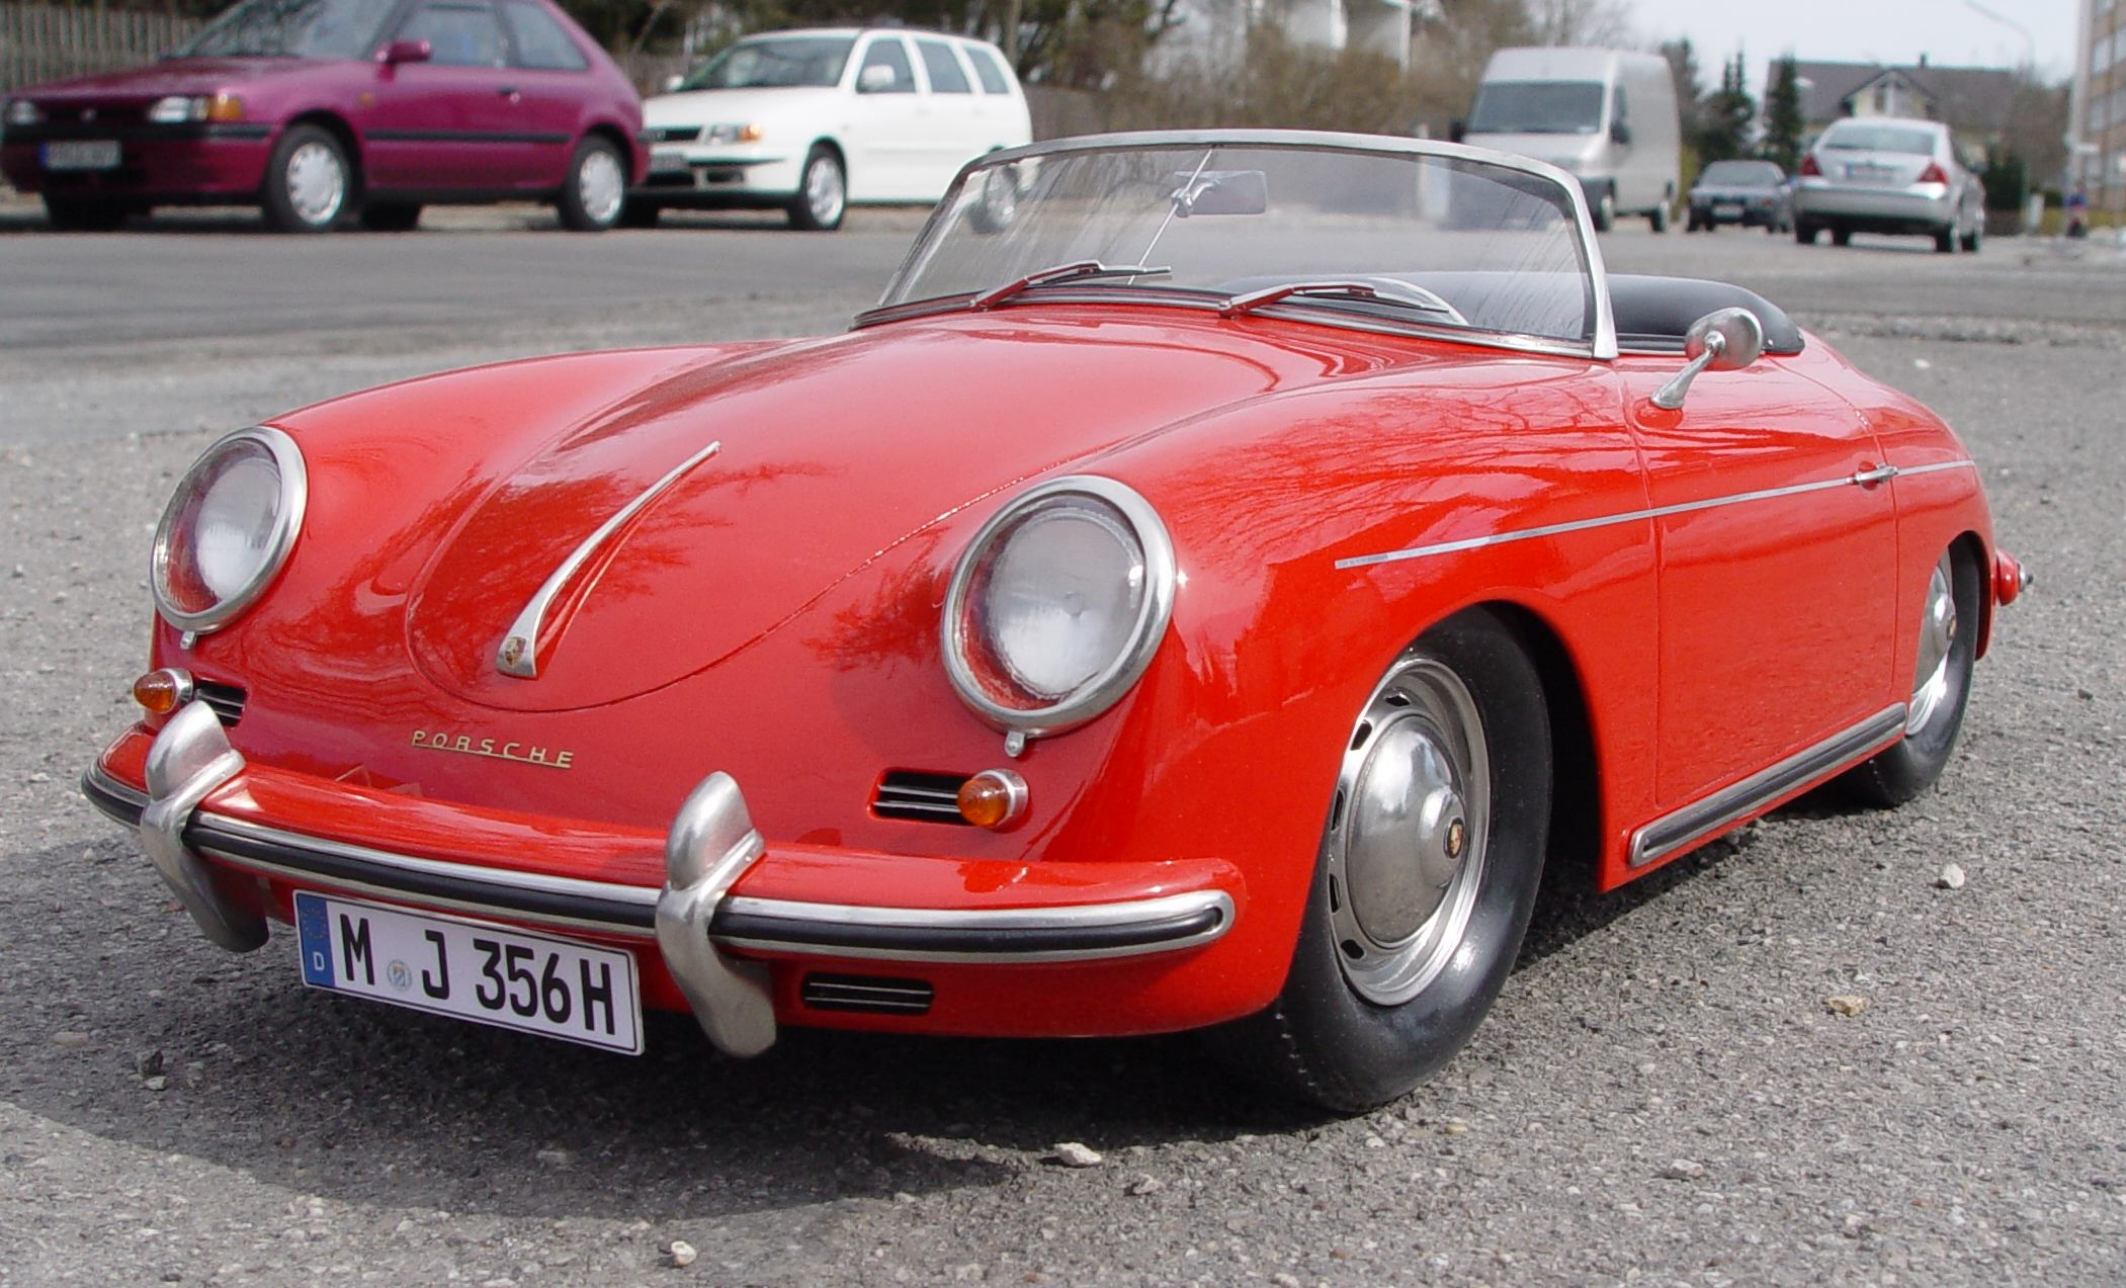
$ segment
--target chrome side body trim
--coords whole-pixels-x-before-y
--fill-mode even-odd
[[[537,640],[549,607],[580,570],[584,563],[635,515],[688,472],[720,451],[720,441],[712,442],[676,466],[615,513],[583,540],[551,575],[527,603],[511,625],[496,653],[496,668],[503,673],[521,678],[537,678]]]
[[[1632,868],[1642,867],[1680,851],[1800,787],[1873,752],[1902,736],[1906,721],[1906,704],[1897,703],[1834,735],[1756,773],[1640,827],[1633,833],[1628,862]]]
[[[1873,482],[1858,474],[1624,512],[1379,553],[1345,557],[1334,562],[1339,571],[1460,552],[1620,524],[1650,520],[1685,513],[1794,496]],[[1896,475],[1909,475],[1976,466],[1969,460],[1895,470]]]
[[[1896,467],[1895,471],[1897,475],[1907,477],[1955,470],[1968,469],[1976,471],[1978,467],[1975,460],[1966,459],[1915,466]]]

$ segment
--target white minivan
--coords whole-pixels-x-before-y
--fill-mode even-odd
[[[1645,214],[1657,233],[1666,229],[1680,183],[1680,128],[1672,74],[1667,60],[1657,55],[1601,48],[1526,47],[1497,50],[1487,65],[1462,140],[1469,144],[1530,156],[1559,166],[1579,178],[1598,230],[1607,231],[1619,214]]]
[[[781,208],[797,229],[836,229],[850,203],[935,202],[964,163],[991,150],[1028,144],[1032,136],[1025,95],[1007,60],[990,43],[923,30],[842,28],[781,31],[743,38],[645,104],[643,141],[650,150],[650,168],[629,197],[624,223],[651,226],[662,208]]]

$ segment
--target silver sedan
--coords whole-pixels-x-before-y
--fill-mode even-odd
[[[1932,236],[1938,252],[1978,251],[1983,234],[1985,197],[1981,180],[1963,163],[1947,127],[1938,121],[1868,116],[1837,121],[1824,132],[1803,159],[1794,193],[1796,239],[1803,244],[1814,244],[1820,231],[1829,228],[1835,244],[1845,245],[1854,231]]]

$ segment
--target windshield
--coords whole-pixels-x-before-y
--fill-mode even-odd
[[[1493,81],[1482,84],[1467,129],[1471,134],[1593,134],[1600,130],[1605,87],[1597,82],[1531,81]]]
[[[1864,124],[1839,124],[1826,133],[1819,146],[1828,149],[1884,151],[1920,155],[1932,155],[1936,138],[1932,132],[1922,129]]]
[[[1415,326],[1501,334],[1578,347],[1593,340],[1596,323],[1591,262],[1569,191],[1551,179],[1508,166],[1412,150],[1379,153],[1318,143],[1269,143],[1260,136],[1073,149],[971,166],[944,198],[881,306],[932,300],[963,307],[971,296],[1057,299],[1087,293],[1201,307],[1271,290],[1279,296],[1270,307],[1334,314],[1340,322],[1397,330]],[[1090,272],[1024,287],[1023,279],[1061,266],[1142,266],[1144,274]]]
[[[1783,178],[1783,172],[1769,162],[1719,161],[1708,166],[1697,180],[1702,185],[1744,188],[1775,187]]]
[[[355,59],[367,57],[375,47],[381,27],[394,8],[387,0],[246,0],[218,18],[173,55],[179,57],[235,57],[252,56]]]
[[[743,40],[728,48],[686,78],[679,87],[681,91],[784,87],[832,87],[838,84],[854,41],[854,37],[817,35],[772,37]]]

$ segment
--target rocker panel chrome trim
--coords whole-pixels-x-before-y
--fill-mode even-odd
[[[1636,869],[1670,855],[1760,809],[1768,803],[1877,750],[1903,735],[1907,705],[1899,702],[1771,766],[1638,828],[1633,834],[1628,864]]]

